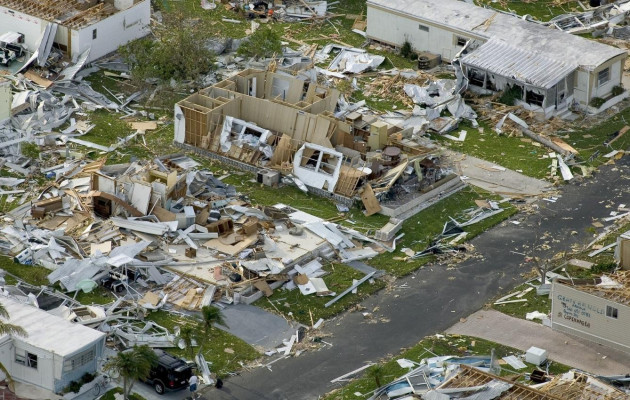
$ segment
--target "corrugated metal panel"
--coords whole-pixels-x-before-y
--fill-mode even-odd
[[[408,18],[413,18],[443,26],[454,32],[459,31],[467,31],[476,36],[486,37],[490,39],[499,39],[516,47],[538,53],[577,65],[586,70],[593,70],[603,63],[613,58],[624,54],[626,50],[596,42],[539,24],[523,20],[517,17],[501,13],[461,1],[453,0],[368,0],[368,34],[370,34],[370,24],[382,24],[386,27],[395,30],[399,29],[398,22],[391,24],[377,20],[370,20],[370,8],[377,8],[404,15]],[[413,35],[413,31],[399,32],[404,38],[404,34]],[[379,40],[379,36],[373,38]]]
[[[482,69],[495,74],[529,84],[539,88],[549,89],[579,67],[578,66],[554,60],[540,54],[520,49],[498,40],[490,40],[463,58],[462,63],[467,66]]]

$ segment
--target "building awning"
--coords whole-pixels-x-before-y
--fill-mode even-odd
[[[490,40],[461,59],[462,64],[469,67],[481,69],[494,74],[543,89],[551,88],[568,75],[577,69],[577,65],[557,61],[536,53],[514,47],[500,40]]]

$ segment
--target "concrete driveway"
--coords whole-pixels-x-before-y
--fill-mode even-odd
[[[473,314],[463,322],[459,322],[445,332],[452,334],[458,334],[478,337],[516,348],[525,351],[533,346],[549,351],[549,359],[557,362],[600,375],[618,375],[630,373],[630,355],[621,352],[555,331],[538,323],[512,317],[495,310],[482,310]]]

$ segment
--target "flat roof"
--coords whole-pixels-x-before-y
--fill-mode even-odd
[[[6,309],[10,317],[8,323],[20,326],[28,333],[28,337],[18,337],[18,339],[35,347],[43,349],[62,356],[67,356],[105,337],[105,334],[82,325],[73,323],[28,304],[24,304],[12,299],[2,297],[0,302]],[[2,338],[8,336],[3,334]]]
[[[517,17],[457,0],[368,0],[367,4],[407,15],[422,20],[450,27],[456,30],[468,31],[482,37],[498,39],[508,43],[512,46],[570,65],[576,65],[586,70],[592,70],[603,63],[617,56],[628,53],[627,51],[590,40],[533,22],[526,21]]]
[[[56,0],[52,1],[32,0],[0,0],[0,5],[13,10],[68,27],[72,29],[78,29],[90,25],[121,11],[114,7],[113,0],[107,0],[102,2],[98,2],[94,0]],[[134,0],[133,5],[145,0]]]

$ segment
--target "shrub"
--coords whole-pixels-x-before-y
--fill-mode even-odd
[[[415,55],[417,59],[417,57],[410,42],[406,39],[400,50],[400,55],[406,58],[413,59],[411,58]]]
[[[617,267],[616,263],[612,262],[613,263],[600,263],[595,265],[591,267],[591,272],[597,274],[613,272],[616,268]]]
[[[500,97],[497,100],[497,102],[510,106],[515,105],[516,101],[522,99],[523,92],[521,87],[517,86],[508,86],[508,88],[504,90]]]
[[[282,54],[282,47],[281,38],[279,34],[268,27],[261,27],[244,41],[237,50],[237,54],[241,56],[263,58],[271,57],[275,54],[279,56]]]
[[[612,95],[615,96],[621,95],[624,91],[624,89],[622,86],[618,85],[617,85],[612,88]]]
[[[77,393],[79,392],[82,385],[80,382],[76,381],[71,381],[63,390],[62,392],[65,394],[66,393]]]
[[[86,372],[81,378],[80,382],[83,384],[91,382],[96,378],[96,374],[91,374],[93,373]]]
[[[599,97],[596,97],[592,98],[589,104],[592,107],[596,108],[600,108],[605,102],[605,101],[603,98]]]

